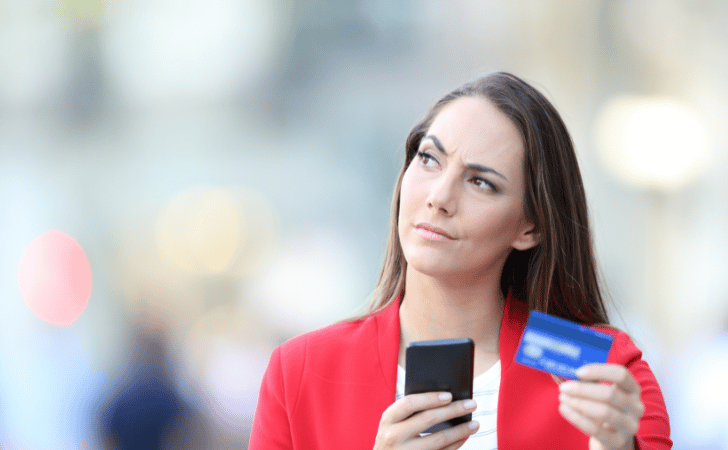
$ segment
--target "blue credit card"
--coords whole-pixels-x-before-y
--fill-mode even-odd
[[[586,326],[564,319],[537,311],[531,311],[516,356],[516,362],[565,378],[576,379],[575,370],[588,363],[602,363],[606,362],[613,340],[612,336],[594,330]]]

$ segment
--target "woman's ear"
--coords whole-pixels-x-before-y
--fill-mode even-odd
[[[512,245],[514,249],[519,250],[527,250],[537,245],[541,242],[541,234],[536,232],[533,224],[529,223],[525,223],[517,237],[514,241]]]

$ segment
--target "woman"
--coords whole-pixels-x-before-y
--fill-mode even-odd
[[[595,449],[670,448],[669,425],[662,395],[653,374],[628,336],[605,326],[608,321],[597,278],[584,191],[571,139],[557,112],[539,92],[515,76],[498,72],[462,86],[438,101],[407,138],[405,162],[395,187],[390,235],[384,267],[368,315],[293,338],[273,352],[262,384],[250,444],[251,449],[330,449],[583,448]],[[550,375],[512,362],[529,310],[538,310],[591,326],[616,337],[607,363],[583,366],[578,379],[562,383]],[[411,341],[467,337],[475,341],[475,401],[453,401],[448,393],[402,394],[405,367],[404,350]],[[436,423],[472,412],[474,421],[430,434],[420,434]]]

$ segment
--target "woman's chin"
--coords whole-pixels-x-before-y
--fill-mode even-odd
[[[408,260],[407,263],[408,268],[415,271],[420,274],[436,278],[448,278],[458,274],[461,271],[451,265],[446,263],[440,259],[437,260],[429,258],[413,258],[412,260]]]

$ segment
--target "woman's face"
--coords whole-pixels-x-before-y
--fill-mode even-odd
[[[462,97],[445,106],[436,117],[420,144],[419,151],[404,173],[401,186],[398,231],[405,259],[411,268],[425,274],[437,277],[457,276],[460,281],[475,280],[495,275],[499,279],[505,261],[512,249],[524,250],[538,243],[538,237],[529,231],[534,227],[525,219],[523,203],[525,185],[523,165],[524,149],[520,133],[512,121],[486,99],[479,97]]]

